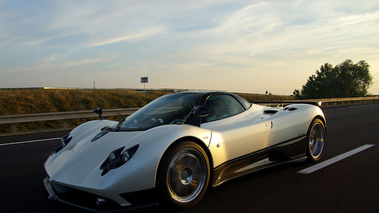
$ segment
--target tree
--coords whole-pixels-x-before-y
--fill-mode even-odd
[[[372,84],[372,77],[369,71],[369,67],[370,67],[366,61],[362,60],[355,64],[349,58],[340,64],[333,67],[333,65],[326,63],[319,68],[321,69],[316,71],[316,75],[313,75],[308,78],[307,83],[303,86],[301,91],[297,89],[293,92],[296,99],[328,98],[357,97],[366,96],[368,93],[368,89]]]

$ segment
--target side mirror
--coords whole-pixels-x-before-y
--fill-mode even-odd
[[[193,111],[193,114],[199,117],[205,117],[209,115],[210,114],[210,110],[207,107],[203,106],[196,106]]]
[[[102,115],[102,107],[97,107],[99,108],[94,109],[94,112],[98,114],[99,115],[99,119],[102,120],[103,120]]]

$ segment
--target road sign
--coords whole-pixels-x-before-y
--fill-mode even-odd
[[[148,83],[148,77],[141,77],[141,83]]]

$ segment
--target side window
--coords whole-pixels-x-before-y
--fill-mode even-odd
[[[250,108],[252,104],[243,98],[238,96],[237,97],[238,99],[245,108],[246,109]]]
[[[241,112],[245,110],[244,109],[242,105],[233,97],[229,95],[215,95],[210,97],[209,97],[207,101],[205,106],[209,109],[211,113],[206,117],[206,122],[208,122],[221,119],[232,116]]]

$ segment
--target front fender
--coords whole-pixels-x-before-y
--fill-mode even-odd
[[[194,137],[203,142],[208,148],[210,141],[212,131],[189,125],[167,125],[154,128],[147,131],[134,138],[128,143],[128,148],[138,144],[139,148],[131,160],[125,165],[114,171],[115,173],[123,174],[127,174],[128,178],[119,179],[121,185],[127,185],[128,187],[124,189],[126,193],[140,190],[154,188],[156,183],[156,177],[159,164],[166,150],[175,142],[183,138],[190,137]]]
[[[97,133],[88,130],[83,127],[85,131],[92,132],[88,137],[80,136],[80,127],[73,134],[77,137],[84,137],[84,139],[80,142],[81,146],[75,146],[72,151],[67,150],[67,154],[65,159],[59,159],[64,157],[64,152],[59,154],[61,157],[55,161],[50,157],[45,165],[47,172],[53,175],[50,179],[50,181],[63,185],[106,197],[116,201],[123,205],[129,205],[120,195],[122,194],[155,188],[156,182],[156,176],[159,164],[165,151],[169,148],[171,144],[183,138],[189,137],[193,137],[203,142],[205,146],[209,146],[212,131],[189,125],[166,125],[150,129],[146,131],[132,132],[110,132],[94,142],[89,141]],[[138,149],[132,158],[122,166],[111,170],[102,176],[100,166],[108,157],[110,152],[124,146],[125,150],[139,144]],[[59,165],[59,171],[55,171],[56,165]]]

